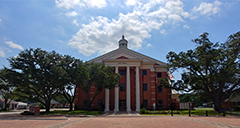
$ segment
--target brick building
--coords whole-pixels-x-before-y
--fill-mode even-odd
[[[127,44],[128,46],[128,41],[122,35],[122,39],[119,42],[119,48],[110,52],[93,59],[88,62],[101,63],[114,67],[116,73],[120,73],[121,77],[119,81],[121,86],[111,90],[106,89],[97,96],[94,101],[92,105],[92,109],[97,109],[101,103],[105,105],[105,111],[139,111],[142,104],[144,104],[148,109],[152,109],[154,102],[159,109],[169,109],[172,103],[179,103],[177,91],[172,91],[163,87],[158,87],[156,83],[156,77],[167,77],[167,70],[166,68],[167,64],[158,60],[152,58],[129,49],[128,50]],[[86,105],[86,101],[87,97],[85,93],[80,89],[76,87],[76,92],[75,105],[77,105],[78,109],[83,109]],[[94,94],[94,88],[91,88],[93,92],[89,92],[92,97]],[[173,98],[171,97],[175,94],[177,97]],[[174,94],[171,93],[174,92]]]

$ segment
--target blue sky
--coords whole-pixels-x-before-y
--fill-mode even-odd
[[[123,29],[124,34],[129,43],[129,48],[164,62],[167,62],[166,56],[169,51],[173,51],[178,53],[196,47],[190,40],[195,38],[207,31],[212,42],[224,42],[230,34],[235,33],[240,30],[239,20],[240,22],[240,0],[120,0],[31,0],[0,0],[0,69],[4,66],[9,66],[7,58],[15,56],[23,49],[34,48],[38,47],[48,51],[54,50],[62,54],[67,54],[79,59],[86,61],[110,51],[118,48],[118,41],[121,37]],[[180,76],[176,71],[173,75],[179,80]]]

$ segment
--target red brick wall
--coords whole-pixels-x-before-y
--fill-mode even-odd
[[[142,96],[143,88],[143,83],[147,83],[147,91],[144,91],[144,99],[148,99],[148,109],[152,109],[153,108],[153,104],[154,102],[157,106],[158,100],[163,100],[163,105],[162,109],[169,109],[171,102],[171,93],[170,89],[166,89],[164,88],[163,87],[162,92],[157,92],[155,86],[156,88],[155,81],[155,73],[150,71],[150,69],[140,69],[139,72],[139,77],[140,83],[139,81],[140,87],[140,106],[143,102],[143,94]],[[131,91],[131,109],[133,112],[136,108],[136,82],[136,77],[135,68],[131,67],[133,68],[130,68],[130,79]],[[80,89],[76,88],[76,94],[75,103],[78,107],[79,109],[83,109],[83,101],[87,99],[87,95]],[[127,91],[126,82],[126,77],[127,73],[126,68],[122,67],[120,67],[118,72],[120,73],[120,70],[125,70],[125,76],[122,76],[119,81],[121,83],[125,83],[125,91],[120,91],[120,87],[119,90],[119,100],[126,100],[126,89]],[[98,99],[102,99],[104,106],[105,104],[105,88],[104,91],[99,94],[95,99],[92,106],[92,109],[96,109],[98,108],[97,103]],[[109,108],[112,112],[114,109],[115,89],[111,89],[113,90],[110,90],[110,94],[109,98],[110,98],[109,104]],[[144,81],[142,81],[142,70],[147,70],[147,74],[148,75],[144,76]],[[162,73],[162,77],[166,77],[168,73],[164,72],[160,72]],[[91,88],[91,92],[95,92],[95,88]],[[95,95],[90,93],[91,98]],[[156,91],[157,93],[157,104],[156,101]]]
[[[234,107],[234,102],[225,102],[222,104],[222,108],[225,109],[231,109],[229,108],[233,109]]]

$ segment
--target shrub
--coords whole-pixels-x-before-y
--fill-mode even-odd
[[[146,109],[144,108],[143,108],[138,112],[141,114],[145,114],[146,113]]]
[[[24,111],[24,112],[20,114],[22,115],[34,115],[34,113],[29,111]]]
[[[240,107],[234,107],[235,112],[236,111],[240,111]]]

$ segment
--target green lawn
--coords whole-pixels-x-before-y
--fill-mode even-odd
[[[40,115],[101,115],[104,113],[100,111],[92,111],[78,110],[69,111],[67,110],[54,110],[56,111],[51,111],[48,113],[44,112],[40,112]]]

